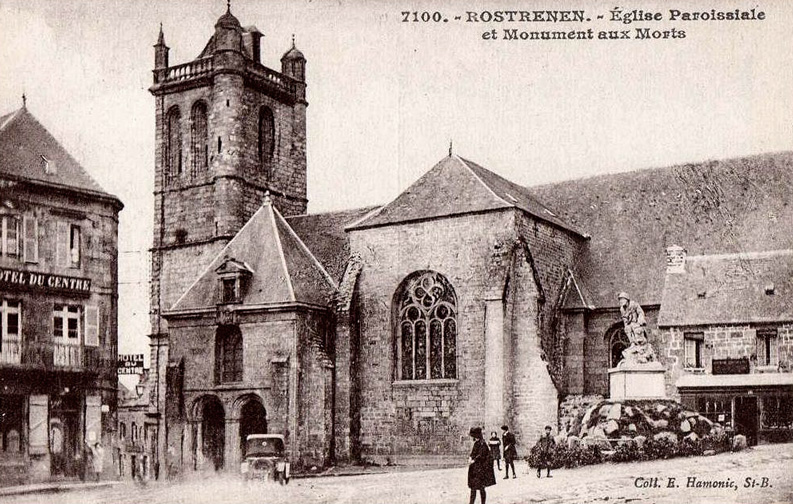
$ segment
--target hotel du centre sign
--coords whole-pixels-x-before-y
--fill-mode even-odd
[[[0,268],[0,289],[9,289],[13,288],[46,291],[56,291],[60,292],[84,295],[90,294],[91,286],[91,279],[38,272]]]

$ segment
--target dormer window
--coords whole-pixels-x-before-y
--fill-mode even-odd
[[[242,302],[243,295],[249,279],[254,271],[245,263],[226,256],[222,264],[215,270],[218,276],[218,300],[219,304],[230,304]]]
[[[238,286],[238,278],[225,278],[221,280],[222,284],[222,298],[221,302],[225,304],[228,303],[235,303],[239,301]]]

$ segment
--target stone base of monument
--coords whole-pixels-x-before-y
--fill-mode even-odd
[[[666,397],[664,376],[665,372],[663,365],[658,362],[650,362],[650,363],[627,365],[609,369],[610,399],[614,400],[633,399],[653,399]]]

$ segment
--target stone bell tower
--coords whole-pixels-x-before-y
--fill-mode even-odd
[[[196,60],[169,67],[168,50],[161,28],[155,51],[154,83],[150,90],[155,98],[156,119],[155,178],[155,202],[152,281],[152,331],[163,332],[158,313],[172,305],[197,277],[208,262],[237,232],[261,205],[268,190],[276,207],[285,216],[306,213],[306,140],[305,57],[293,46],[281,59],[282,73],[260,64],[262,32],[252,26],[244,28],[229,10],[216,21],[214,33]]]
[[[161,27],[154,54],[153,85],[149,88],[155,99],[154,228],[152,256],[150,304],[152,362],[158,384],[151,401],[160,415],[164,412],[165,376],[168,357],[168,327],[160,313],[169,309],[199,276],[211,261],[259,208],[268,191],[275,207],[285,216],[306,213],[306,107],[305,58],[293,45],[281,59],[282,72],[268,68],[260,62],[262,33],[254,26],[243,27],[229,9],[216,22],[214,32],[197,58],[189,62],[173,65],[169,60],[169,50]]]

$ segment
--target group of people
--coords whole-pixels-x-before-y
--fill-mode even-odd
[[[474,427],[470,429],[469,434],[475,441],[469,458],[468,485],[470,489],[470,504],[475,502],[476,492],[479,491],[481,504],[486,504],[486,487],[496,484],[494,464],[501,470],[502,446],[505,472],[504,479],[509,479],[510,467],[512,471],[512,479],[516,478],[514,462],[517,457],[516,440],[515,436],[506,425],[501,427],[502,435],[501,440],[495,431],[491,432],[490,438],[486,443],[484,439],[481,427]],[[545,426],[545,433],[537,443],[548,453],[548,457],[543,457],[543,462],[537,471],[537,477],[541,478],[541,469],[547,469],[547,477],[551,478],[550,455],[555,444],[551,426]]]

